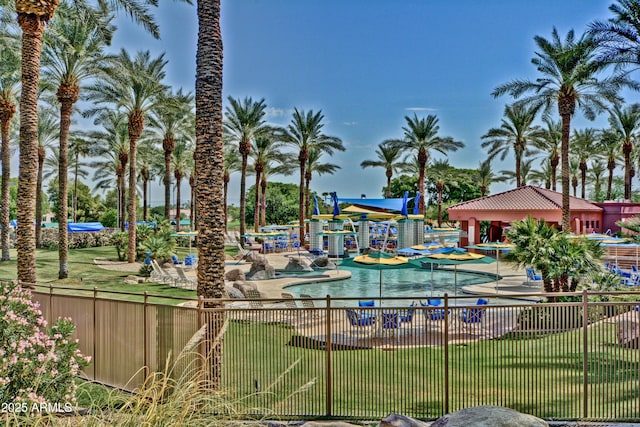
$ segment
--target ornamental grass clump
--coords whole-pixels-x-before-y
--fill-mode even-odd
[[[76,385],[73,378],[90,363],[90,357],[83,356],[78,348],[78,340],[71,339],[76,327],[69,318],[59,319],[49,328],[36,302],[32,300],[30,291],[10,282],[0,282],[0,402],[2,406],[2,415],[6,416],[47,412],[70,411],[76,406]]]

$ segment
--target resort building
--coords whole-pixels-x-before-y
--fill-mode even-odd
[[[450,220],[459,221],[462,229],[466,232],[467,236],[461,239],[460,245],[464,246],[480,242],[480,221],[490,221],[491,225],[488,231],[488,237],[490,241],[497,241],[502,240],[502,232],[512,221],[521,220],[529,215],[547,222],[560,225],[562,221],[562,194],[536,186],[527,185],[501,193],[459,203],[451,206],[447,209]],[[620,201],[597,203],[576,197],[570,196],[570,206],[571,228],[572,232],[579,234],[595,232],[619,231],[619,227],[615,225],[616,221],[637,216],[640,212],[640,204]]]

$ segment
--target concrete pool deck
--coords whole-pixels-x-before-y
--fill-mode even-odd
[[[460,288],[464,294],[477,295],[494,295],[509,298],[537,301],[538,298],[525,296],[529,294],[542,292],[541,282],[533,283],[528,283],[525,271],[514,267],[512,263],[500,261],[499,272],[502,277],[497,287],[495,281],[474,285],[463,286]],[[281,293],[286,291],[285,287],[295,284],[346,279],[350,277],[351,272],[339,269],[318,270],[318,274],[325,275],[329,277],[320,277],[306,278],[302,277],[280,278],[265,280],[251,281],[265,298],[281,298]],[[289,257],[297,257],[297,252],[285,252],[264,255],[272,266],[277,270],[283,270],[289,261]],[[465,271],[478,272],[495,275],[496,271],[496,264],[475,264],[462,269],[458,268],[458,271]],[[235,269],[239,269],[245,273],[249,271],[250,263],[233,264],[229,260],[225,267],[225,272]],[[453,267],[444,266],[440,269],[453,271]]]

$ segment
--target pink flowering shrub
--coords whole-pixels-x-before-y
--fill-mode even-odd
[[[75,404],[76,387],[73,378],[90,363],[90,358],[82,355],[78,349],[78,341],[70,339],[76,328],[69,318],[59,319],[51,327],[47,327],[47,323],[43,318],[37,302],[32,301],[30,292],[11,282],[0,282],[0,402],[26,402],[30,405],[35,404]]]

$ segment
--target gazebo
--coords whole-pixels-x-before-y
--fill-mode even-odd
[[[530,215],[538,219],[542,219],[550,223],[561,225],[562,219],[562,194],[536,186],[527,185],[501,193],[459,203],[447,208],[449,219],[460,221],[461,227],[467,233],[467,237],[461,239],[461,246],[478,243],[480,239],[480,221],[491,221],[491,226],[489,230],[489,238],[492,242],[501,240],[503,228],[513,221],[521,220]],[[570,215],[572,232],[579,234],[595,232],[601,232],[603,224],[603,208],[587,200],[570,196]]]

